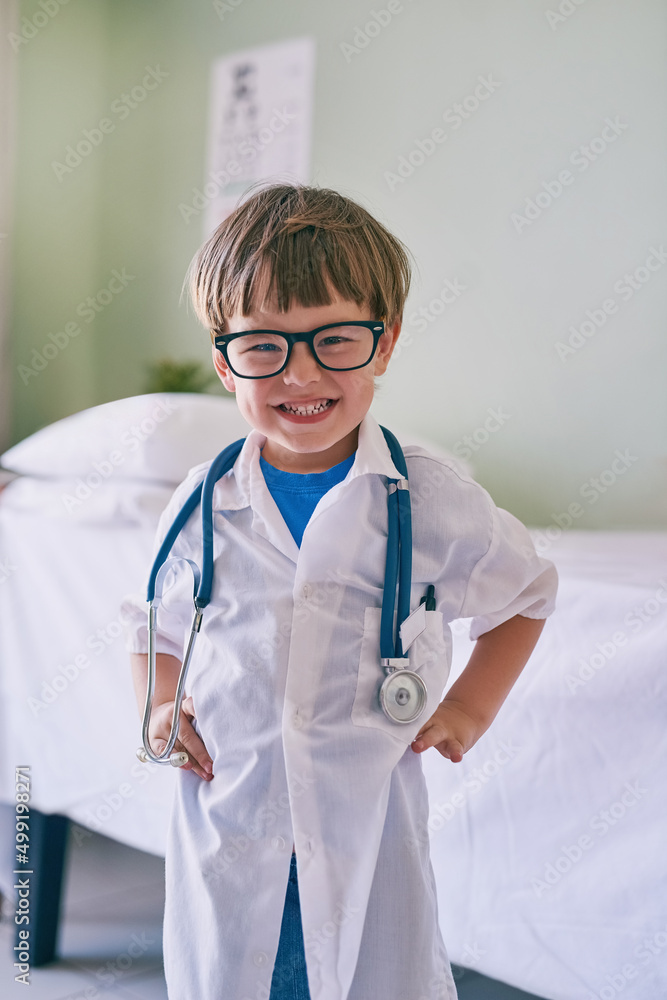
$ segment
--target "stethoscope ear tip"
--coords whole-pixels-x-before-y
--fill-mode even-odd
[[[189,762],[189,756],[185,751],[171,753],[169,758],[156,761],[158,763],[168,763],[175,767],[181,767]],[[144,747],[136,749],[136,757],[143,763],[148,763],[151,759]]]

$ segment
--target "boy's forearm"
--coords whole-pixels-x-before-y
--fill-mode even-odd
[[[478,637],[467,666],[446,694],[443,703],[454,703],[478,723],[481,735],[489,727],[529,658],[536,644],[545,623],[545,619],[531,619],[518,615]]]
[[[167,701],[171,701],[175,699],[181,663],[177,658],[169,654],[160,653],[156,654],[156,678],[153,705],[157,706]],[[133,683],[140,716],[143,717],[146,699],[148,676],[148,654],[142,654],[130,653]]]

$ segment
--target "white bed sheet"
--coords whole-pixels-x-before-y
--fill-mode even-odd
[[[431,854],[439,895],[441,927],[451,960],[551,1000],[611,1000],[618,995],[638,1000],[667,998],[667,843],[665,758],[667,749],[667,533],[573,531],[559,536],[544,554],[555,561],[560,575],[559,601],[531,659],[490,728],[459,764],[452,764],[433,749],[424,754],[423,763],[429,789]],[[460,633],[455,637],[452,681],[464,667],[470,644]],[[544,531],[534,531],[537,545],[545,541]]]
[[[451,960],[552,1000],[606,1000],[620,994],[633,1000],[657,1000],[667,995],[667,883],[664,845],[666,718],[667,533],[565,531],[543,551],[558,567],[561,581],[557,611],[547,624],[536,651],[490,729],[459,765],[450,763],[432,748],[422,756],[431,801],[430,838],[442,929]],[[64,813],[81,825],[154,854],[163,854],[173,785],[171,768],[139,764],[135,757],[141,729],[119,622],[119,599],[132,588],[143,591],[155,524],[118,519],[114,524],[89,523],[16,511],[0,497],[0,561],[6,568],[0,588],[0,645],[3,757],[0,772],[0,801],[12,801],[14,765],[30,765],[33,782],[32,804],[43,811]],[[464,623],[455,623],[453,681],[472,650]],[[588,662],[587,681],[575,684],[581,662]],[[612,809],[611,821],[603,834],[601,812]],[[76,670],[76,657],[84,656],[88,665]],[[545,542],[544,532],[534,532],[537,543]]]
[[[119,617],[120,600],[130,589],[144,590],[158,511],[142,517],[118,515],[112,523],[98,523],[16,509],[14,491],[31,496],[36,484],[16,479],[0,495],[0,562],[7,567],[6,578],[0,589],[0,679],[3,752],[0,767],[0,801],[12,801],[14,766],[30,765],[32,777],[32,806],[43,811],[64,813],[81,825],[143,850],[163,855],[173,785],[171,768],[139,762],[134,753],[141,742],[139,717]],[[146,487],[127,484],[127,491],[136,490],[135,502],[126,502],[125,511],[145,511]],[[166,504],[174,487],[163,487],[161,508]]]

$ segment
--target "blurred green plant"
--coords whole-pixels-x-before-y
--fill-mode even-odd
[[[179,392],[198,393],[215,392],[215,394],[229,395],[222,385],[215,372],[198,361],[177,361],[167,358],[163,358],[148,366],[148,375],[143,392],[147,393],[168,392]]]

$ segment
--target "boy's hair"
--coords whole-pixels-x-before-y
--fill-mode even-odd
[[[343,298],[370,307],[372,318],[385,319],[388,326],[401,317],[409,288],[411,275],[408,249],[363,207],[329,188],[261,182],[264,186],[250,195],[219,225],[194,256],[185,279],[197,317],[210,331],[223,332],[225,318],[236,312],[245,315],[277,304],[277,312],[287,312],[293,303],[306,307],[331,304],[330,285]]]

